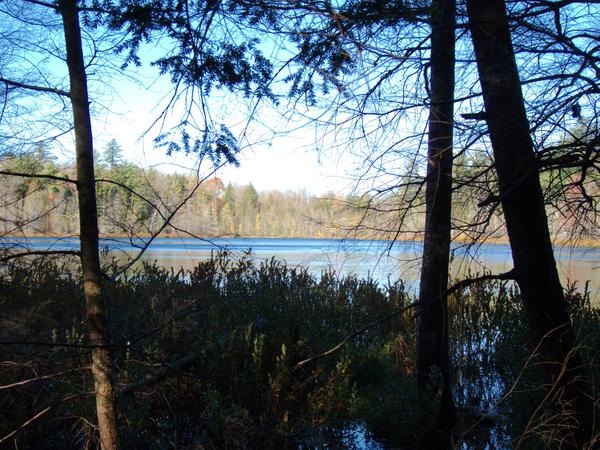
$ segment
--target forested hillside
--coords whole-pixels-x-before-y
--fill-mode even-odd
[[[193,174],[165,173],[152,169],[144,169],[126,161],[111,158],[108,149],[96,166],[100,232],[104,234],[133,234],[146,235],[158,232],[168,218],[169,223],[162,231],[164,235],[182,232],[205,236],[263,236],[310,237],[338,236],[345,233],[349,225],[357,222],[359,217],[349,204],[354,197],[344,197],[331,193],[318,197],[309,196],[306,192],[276,191],[259,192],[251,185],[239,185],[213,176],[203,180]],[[36,178],[1,175],[2,230],[4,234],[18,231],[27,234],[45,234],[54,235],[73,234],[78,232],[77,199],[74,185],[50,178]],[[34,152],[2,160],[2,170],[14,173],[35,174],[75,179],[74,167],[59,165],[43,148],[37,148]],[[177,210],[177,215],[168,217]]]
[[[424,193],[418,183],[410,182],[420,175],[405,174],[405,187],[388,194],[382,193],[343,194],[332,192],[316,195],[301,191],[257,191],[252,184],[242,185],[212,175],[203,179],[193,174],[165,173],[155,169],[145,169],[123,159],[119,144],[113,139],[96,162],[100,233],[107,235],[147,235],[161,232],[164,236],[181,233],[199,236],[310,237],[348,237],[383,239],[421,239],[424,220]],[[0,170],[4,172],[44,175],[48,178],[0,175],[0,201],[2,205],[1,234],[15,233],[53,235],[68,235],[78,233],[76,186],[51,177],[75,179],[75,168],[60,164],[45,148],[38,146],[32,152],[1,160]],[[481,190],[474,186],[470,191],[464,190],[454,197],[454,238],[464,241],[484,237],[502,240],[505,235],[499,210],[482,218],[478,205],[485,201],[488,190]],[[576,239],[595,240],[595,227],[582,228],[575,211],[571,212],[565,206],[574,200],[549,196],[552,202],[548,207],[553,235],[557,240]],[[456,178],[468,179],[476,176],[481,167],[486,167],[488,162],[459,160],[455,165]],[[560,174],[547,173],[542,179],[550,186]],[[408,198],[414,198],[409,212],[397,207]],[[396,229],[399,222],[403,223],[402,230]]]

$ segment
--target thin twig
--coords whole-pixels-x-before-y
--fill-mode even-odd
[[[85,393],[75,394],[64,398],[45,408],[40,411],[32,417],[23,423],[14,430],[0,439],[0,444],[4,443],[7,440],[14,436],[20,431],[25,428],[38,419],[60,404],[68,401],[73,399],[85,396],[91,395],[94,393],[88,392]]]
[[[0,257],[0,262],[6,262],[18,258],[30,256],[41,256],[64,255],[71,255],[80,257],[81,255],[80,251],[72,250],[41,250],[37,251],[31,250],[33,251],[25,251],[11,254],[6,256]]]
[[[46,179],[64,182],[75,184],[77,184],[77,180],[66,177],[48,174],[40,174],[20,172],[0,170],[0,175],[12,176],[26,178]]]
[[[360,329],[350,334],[339,343],[333,347],[326,351],[303,360],[297,363],[295,368],[299,368],[315,360],[332,354],[339,350],[347,343],[354,338],[364,333],[374,327],[394,318],[412,308],[418,306],[420,302],[416,301],[404,307],[399,310],[373,321],[364,326]],[[498,280],[507,280],[514,279],[514,270],[503,273],[494,275],[495,274],[484,275],[479,277],[463,280],[453,285],[444,292],[431,300],[430,304],[442,297],[452,294],[458,290],[463,289],[469,286],[483,281]]]
[[[318,354],[301,361],[296,364],[295,368],[299,368],[315,360],[332,354],[339,350],[347,343],[354,338],[362,334],[370,329],[395,317],[414,307],[418,306],[419,302],[418,301],[410,304],[401,309],[381,318],[375,320],[364,326],[360,329],[350,334],[339,343],[325,352]]]
[[[22,386],[31,383],[45,380],[63,375],[90,369],[90,366],[84,366],[86,367],[77,368],[63,371],[51,374],[28,379],[6,385],[0,386],[0,390],[10,389],[16,387]]]
[[[145,387],[149,387],[157,384],[164,379],[193,365],[200,357],[204,355],[204,351],[199,351],[186,356],[170,364],[164,366],[152,373],[147,375],[141,380],[135,383],[126,384],[118,388],[117,393],[119,395],[125,395],[130,394],[139,389]]]

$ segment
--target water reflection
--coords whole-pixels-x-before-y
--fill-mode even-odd
[[[200,261],[209,257],[212,251],[227,249],[237,258],[251,248],[253,258],[259,262],[274,257],[292,266],[305,266],[316,275],[331,268],[341,275],[355,274],[359,277],[370,277],[382,283],[402,279],[409,290],[415,291],[418,284],[422,242],[399,242],[364,240],[312,239],[266,239],[224,238],[207,240],[172,238],[159,238],[154,240],[141,259],[167,267],[191,269]],[[513,264],[508,244],[485,244],[474,246],[454,244],[452,250],[451,276],[455,279],[484,272],[499,273],[509,270]],[[589,281],[594,298],[600,301],[600,278],[598,274],[600,263],[600,248],[580,247],[554,247],[562,284],[576,282],[580,289]],[[33,238],[5,238],[0,241],[0,247],[19,247],[37,250],[47,249],[56,250],[66,249],[71,250],[80,247],[77,238],[59,238],[37,237]],[[121,238],[103,240],[102,244],[121,262],[136,254],[145,242],[141,239],[131,241]]]
[[[331,268],[340,274],[354,274],[362,278],[370,277],[382,283],[399,279],[403,280],[410,291],[416,291],[419,279],[422,242],[352,241],[290,239],[237,239],[233,240],[218,240],[215,244],[228,249],[239,258],[247,249],[252,249],[252,257],[259,262],[274,257],[285,262],[291,266],[306,266],[316,275]],[[485,272],[500,273],[510,270],[512,266],[510,247],[506,244],[485,244],[476,247],[472,246],[454,245],[451,267],[451,275],[454,280]],[[600,266],[600,248],[582,248],[556,247],[555,252],[561,279],[564,284],[576,282],[579,288],[583,288],[586,282],[590,281],[590,288],[596,297],[600,292],[600,280],[598,266]],[[169,244],[152,246],[142,259],[146,261],[155,261],[159,264],[167,267],[191,269],[201,260],[209,257],[211,251],[218,247],[198,248],[198,244],[191,244],[183,239],[180,245]]]

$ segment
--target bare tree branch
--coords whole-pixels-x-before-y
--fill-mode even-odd
[[[85,367],[77,368],[63,371],[47,375],[40,376],[1,386],[0,385],[0,390],[4,390],[22,386],[30,383],[37,382],[57,377],[59,376],[91,369],[90,365]]]
[[[41,417],[57,406],[68,401],[90,395],[95,394],[92,392],[88,392],[84,393],[81,393],[68,396],[58,401],[43,409],[36,414],[32,417],[23,423],[14,430],[0,439],[0,445],[6,441],[17,434],[18,432],[27,427]]]
[[[6,256],[0,257],[0,262],[6,262],[15,259],[23,257],[32,256],[41,256],[64,255],[69,255],[81,257],[80,251],[70,250],[43,250],[37,251],[33,250],[31,251],[25,251],[8,255]]]
[[[51,93],[70,98],[70,92],[56,88],[28,84],[0,77],[0,81],[11,87],[41,92]]]
[[[153,233],[144,243],[140,248],[140,252],[127,263],[114,273],[111,278],[113,280],[133,266],[141,257],[151,244],[162,231],[170,225],[172,220],[176,215],[184,206],[193,197],[200,187],[202,183],[215,174],[219,168],[223,167],[225,163],[222,164],[214,168],[207,176],[200,178],[199,173],[197,173],[197,177],[196,184],[177,206],[165,216],[158,209],[155,205],[128,187],[122,186],[143,200],[147,202],[157,210],[161,216],[163,222],[156,232]],[[199,172],[201,166],[198,166],[198,172]]]
[[[296,364],[294,368],[299,368],[315,360],[332,354],[339,350],[352,339],[364,333],[370,329],[383,323],[409,310],[418,306],[420,302],[416,301],[409,304],[399,310],[375,320],[367,324],[360,329],[350,334],[339,343],[333,347],[326,351],[303,360]],[[479,277],[467,279],[453,285],[440,295],[449,295],[459,290],[483,281],[498,280],[509,280],[514,279],[514,270],[503,273],[494,275],[495,274],[484,275]],[[437,299],[432,299],[431,303]]]
[[[38,0],[23,0],[27,3],[33,4],[46,7],[51,9],[58,10],[58,8],[56,5]]]
[[[125,384],[118,388],[118,395],[128,395],[141,388],[147,387],[155,385],[166,378],[193,365],[205,352],[199,351],[186,356],[171,364],[166,365],[151,374],[147,374],[141,381],[135,383]]]
[[[27,178],[46,179],[64,182],[71,183],[77,185],[77,180],[59,176],[47,174],[36,174],[12,171],[0,170],[0,175],[12,176],[19,177]]]

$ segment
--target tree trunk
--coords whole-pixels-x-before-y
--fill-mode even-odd
[[[90,344],[99,346],[92,349],[92,371],[95,384],[97,416],[102,450],[115,449],[119,448],[116,421],[115,398],[111,374],[111,363],[109,353],[106,346],[109,342],[108,328],[101,288],[101,271],[99,259],[97,213],[93,159],[93,145],[86,74],[83,56],[80,25],[76,0],[61,0],[59,4],[63,22],[66,45],[67,62],[70,81],[70,95],[74,120],[77,172],[77,183],[79,207],[81,258],[86,311]]]
[[[423,435],[419,447],[430,449],[451,447],[450,436],[454,421],[454,406],[450,389],[448,335],[447,298],[445,292],[448,286],[449,257],[451,234],[451,220],[453,139],[455,40],[455,0],[434,0],[432,4],[431,21],[431,52],[430,61],[431,79],[428,142],[428,158],[426,188],[426,221],[418,307],[419,327],[417,346],[417,385],[419,401],[430,414],[424,416]],[[435,378],[436,370],[440,376]]]
[[[535,343],[540,344],[539,351],[551,380],[555,385],[555,392],[561,399],[565,415],[570,414],[571,420],[567,420],[567,433],[564,437],[574,448],[584,448],[584,443],[590,440],[592,429],[591,419],[594,415],[594,404],[588,397],[589,387],[576,347],[574,332],[568,315],[563,291],[555,263],[541,186],[513,48],[508,23],[504,0],[468,0],[467,4],[471,31],[485,107],[485,117],[488,125],[499,183],[500,195],[513,257],[515,278],[519,285],[529,326]]]

